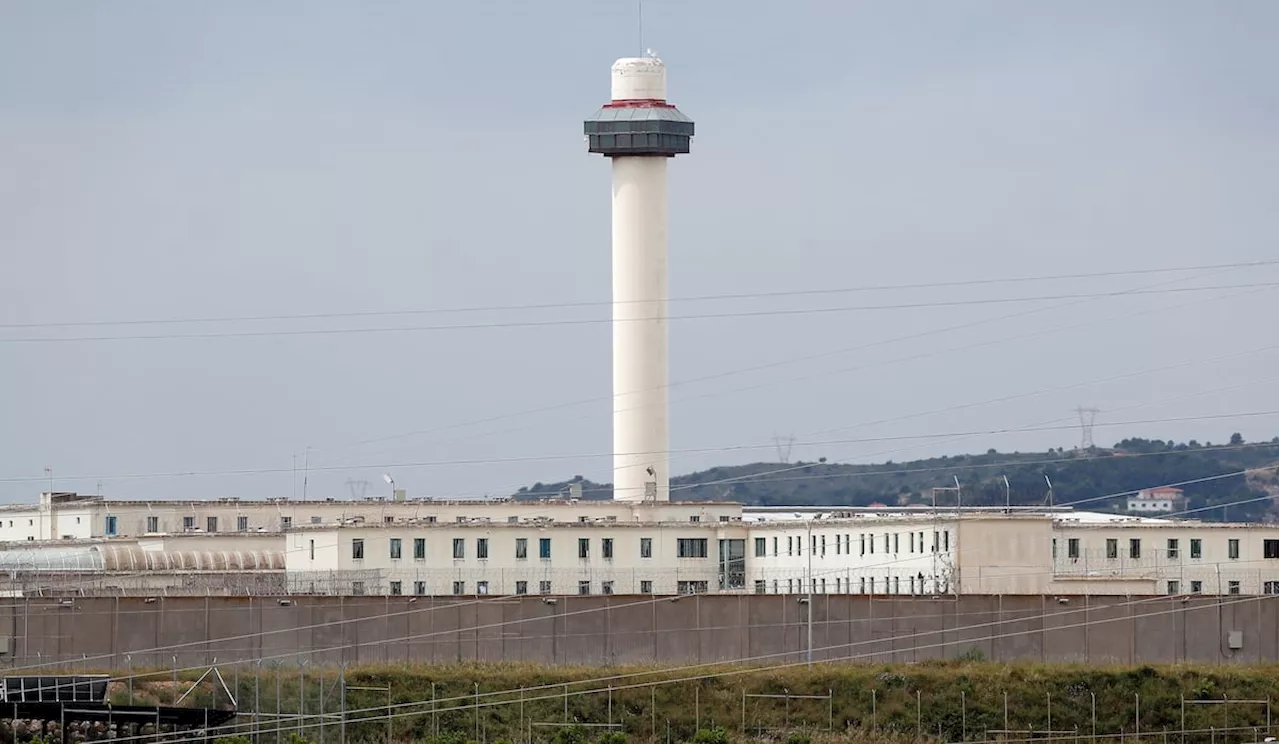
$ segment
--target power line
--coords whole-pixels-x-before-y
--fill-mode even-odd
[[[179,318],[35,322],[0,324],[0,329],[92,327],[117,326],[315,320],[347,318],[522,311],[608,306],[654,302],[650,299],[630,302],[593,301],[394,310],[380,311],[358,311],[238,316],[214,316]],[[670,298],[667,302],[697,302],[801,296],[816,296],[868,292],[931,289],[1045,281],[1126,276],[1256,267],[1278,264],[1277,260],[1249,262],[1051,275],[964,280],[886,285],[867,285],[850,287],[704,295]]]
[[[113,341],[188,340],[298,336],[322,336],[381,333],[448,331],[606,324],[618,322],[611,318],[585,318],[537,321],[512,321],[447,325],[309,329],[127,335],[7,338],[0,339],[0,343],[56,343]],[[966,300],[832,307],[728,312],[667,316],[664,320],[673,321],[785,316],[944,307],[981,306],[999,304],[1039,302],[1067,299],[1093,299],[1110,297],[1276,287],[1276,282],[1246,284],[1069,294],[1028,297],[987,298]],[[653,318],[619,319],[626,322],[653,322]]]
[[[1076,300],[920,332],[843,348],[808,354],[686,379],[660,386],[669,389],[754,372],[866,350],[891,344],[939,335],[1083,304],[1087,300]],[[968,344],[937,351],[930,351],[884,362],[858,365],[790,378],[781,382],[788,383],[841,372],[855,371],[872,367],[929,357],[940,354],[1034,337],[1120,319],[1128,321],[1135,317],[1157,312],[1162,313],[1199,304],[1205,300],[1199,299],[1162,308],[1155,308],[1096,321],[1090,321],[1017,335],[998,340]],[[445,425],[365,439],[341,446],[345,449],[527,416],[551,412],[614,399],[614,395],[605,395]],[[728,390],[718,389],[679,400],[687,400],[768,387],[780,382],[773,381]],[[1179,279],[1140,286],[1138,290],[1170,286],[1186,279]],[[1230,298],[1232,294],[1209,298],[1210,302]],[[464,438],[474,438],[491,434],[481,433]],[[522,431],[530,427],[503,430]],[[1192,278],[1207,278],[1211,274]]]
[[[529,462],[543,462],[595,458],[613,456],[611,452],[594,452],[557,455],[522,456],[372,464],[359,466],[367,468],[392,469]],[[104,479],[125,480],[178,477],[196,477],[275,474],[291,472],[290,468],[269,468],[200,471],[139,473],[102,475],[59,475],[60,480],[71,481]],[[1049,431],[1077,428],[1073,426],[1047,426],[1049,427],[995,429],[966,432],[891,436],[803,442],[797,446],[808,447],[881,441],[912,440],[1033,431]],[[1240,418],[1276,415],[1280,410],[1263,410],[1231,413],[1112,422],[1104,426],[1115,426]],[[672,453],[708,453],[768,449],[771,445],[752,444],[671,450]],[[44,480],[38,476],[0,477],[0,483],[29,482]],[[312,471],[347,470],[352,466],[312,466]],[[656,454],[648,452],[632,452],[627,455]]]

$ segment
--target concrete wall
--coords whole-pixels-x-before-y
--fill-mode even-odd
[[[479,659],[589,665],[753,661],[764,663],[803,662],[807,646],[806,605],[789,595],[707,595],[679,597],[558,597],[552,604],[539,597],[454,598],[450,597],[198,597],[142,598],[12,599],[0,607],[0,625],[11,637],[3,671],[60,661],[63,669],[194,666],[259,660],[324,664],[415,661],[441,663]],[[1217,664],[1275,662],[1277,654],[1278,597],[1072,597],[1065,602],[1042,596],[967,596],[956,599],[825,595],[814,597],[813,659],[906,662],[978,652],[992,660],[1073,661],[1099,663],[1159,663],[1195,661]],[[1241,632],[1242,648],[1230,649],[1231,631]]]

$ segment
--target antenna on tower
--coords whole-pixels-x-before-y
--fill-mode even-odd
[[[786,464],[790,463],[791,452],[796,438],[793,436],[785,436],[774,435],[774,441],[779,463]]]
[[[1093,431],[1097,414],[1100,412],[1098,408],[1089,408],[1077,406],[1076,411],[1078,415],[1081,427],[1081,442],[1080,449],[1087,450],[1094,448]]]
[[[352,500],[361,500],[365,498],[369,491],[371,486],[370,482],[366,480],[359,480],[347,479],[346,484],[351,494]]]
[[[645,50],[643,34],[643,0],[637,0],[637,35],[638,47],[642,54]]]

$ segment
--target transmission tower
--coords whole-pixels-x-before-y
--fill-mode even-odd
[[[1100,409],[1081,407],[1078,406],[1076,410],[1080,421],[1082,437],[1080,447],[1083,450],[1088,450],[1094,448],[1093,431],[1096,417]]]
[[[774,440],[778,458],[780,463],[785,464],[789,464],[792,450],[795,440],[795,436],[779,436],[775,435]]]
[[[359,480],[347,479],[346,484],[350,491],[352,500],[361,500],[366,497],[372,484],[366,480]]]

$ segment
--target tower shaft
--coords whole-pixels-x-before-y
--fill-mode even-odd
[[[669,500],[668,344],[667,157],[638,156],[612,158],[613,427],[615,500]]]

